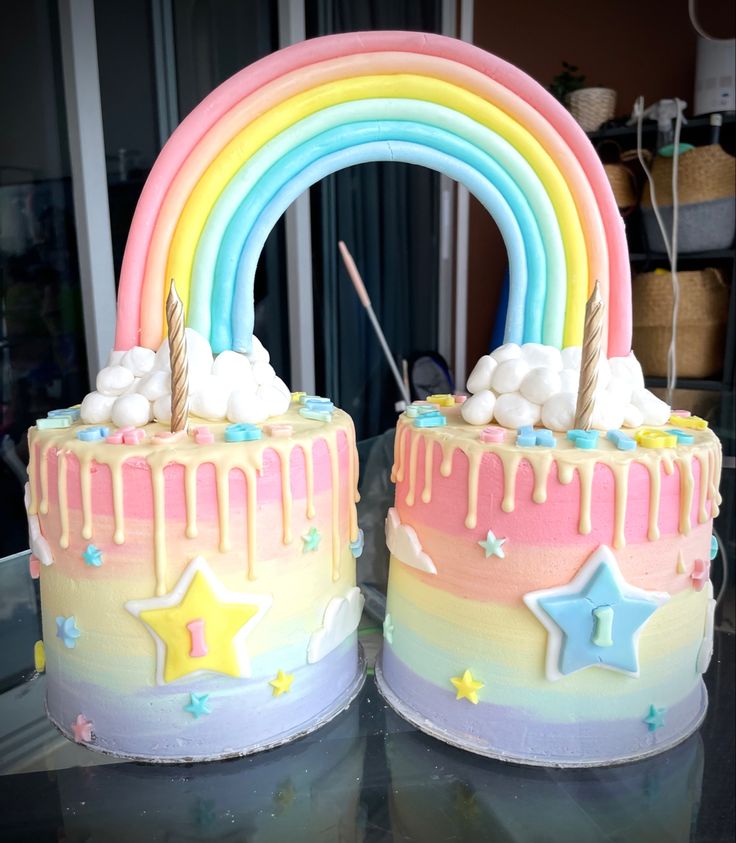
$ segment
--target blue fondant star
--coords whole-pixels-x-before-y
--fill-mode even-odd
[[[492,530],[489,529],[485,540],[478,541],[478,544],[484,549],[485,557],[487,560],[492,554],[502,559],[505,558],[505,554],[503,550],[502,545],[506,542],[506,538],[496,538]]]
[[[198,694],[191,692],[190,695],[190,702],[184,708],[184,710],[192,714],[197,719],[204,714],[210,714],[211,710],[207,705],[209,694]]]
[[[76,645],[76,640],[80,637],[81,633],[76,624],[76,620],[74,616],[65,617],[59,615],[56,619],[56,624],[57,628],[56,637],[60,639],[66,648],[70,649],[74,649]]]
[[[630,585],[623,579],[614,556],[607,546],[599,546],[568,585],[526,594],[523,600],[548,630],[547,661],[547,677],[554,680],[592,665],[638,675],[638,639],[641,629],[657,608],[669,599],[669,594],[644,590]]]
[[[301,537],[304,543],[302,551],[304,553],[315,551],[318,549],[321,539],[321,535],[315,527],[311,527],[309,531]]]
[[[643,722],[647,725],[650,732],[653,732],[665,725],[664,720],[664,715],[666,712],[666,708],[658,708],[653,705],[650,705],[648,716],[644,718]]]
[[[716,557],[718,555],[719,549],[718,541],[715,535],[711,535],[710,550],[710,560],[713,561]]]
[[[358,536],[356,540],[350,543],[350,548],[353,558],[359,558],[362,554],[364,547],[364,533],[362,529],[358,529]]]
[[[83,558],[86,564],[90,566],[98,567],[102,566],[103,558],[101,551],[94,545],[90,544],[83,553]]]

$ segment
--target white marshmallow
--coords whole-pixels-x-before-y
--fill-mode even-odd
[[[185,332],[188,368],[191,381],[193,373],[199,378],[203,374],[211,373],[213,362],[213,355],[208,341],[202,335],[190,328],[186,328]],[[169,341],[166,337],[156,354],[153,369],[171,371],[170,362]]]
[[[569,346],[561,350],[561,357],[564,370],[565,369],[571,369],[579,371],[581,363],[582,347],[580,346]]]
[[[231,393],[228,403],[227,412],[227,417],[231,422],[238,423],[256,423],[264,421],[268,418],[265,402],[257,395],[251,391],[243,390],[237,390]]]
[[[617,377],[631,384],[632,388],[644,388],[644,378],[641,366],[632,353],[626,357],[609,358],[609,364],[612,376]]]
[[[226,417],[229,397],[231,390],[231,383],[226,377],[210,374],[203,379],[196,393],[191,396],[190,409],[192,414],[208,420],[221,420]]]
[[[272,383],[275,377],[275,371],[271,365],[264,361],[259,361],[252,364],[252,372],[255,382],[258,386]]]
[[[642,388],[635,388],[632,392],[631,403],[641,411],[643,418],[643,423],[649,425],[664,425],[668,421],[671,414],[671,408],[663,401],[647,390]]]
[[[547,428],[552,430],[565,432],[574,428],[574,423],[577,397],[575,393],[571,392],[563,392],[549,398],[542,407],[541,418],[543,425]]]
[[[269,363],[270,359],[270,354],[257,337],[253,334],[252,339],[252,344],[251,351],[246,355],[251,363],[262,362]]]
[[[640,409],[636,407],[632,404],[628,404],[624,409],[624,413],[623,426],[632,428],[639,427],[643,424],[644,416]]]
[[[275,377],[271,385],[283,393],[289,400],[289,404],[291,401],[291,391],[284,381],[279,377]]]
[[[493,417],[496,398],[493,392],[487,389],[478,392],[470,396],[460,407],[461,416],[468,423],[474,425],[485,425],[489,423]]]
[[[607,358],[603,353],[599,357],[597,372],[597,389],[606,389],[611,379],[611,372],[610,365]]]
[[[495,402],[494,415],[499,424],[505,427],[516,429],[521,427],[538,423],[541,417],[541,406],[529,401],[517,392],[502,394]]]
[[[155,370],[139,380],[136,390],[151,402],[155,401],[162,396],[171,394],[171,378],[170,373],[162,370]]]
[[[133,426],[140,427],[148,423],[151,418],[151,406],[148,400],[142,395],[138,393],[132,393],[118,397],[112,408],[111,418],[113,423],[119,427]]]
[[[256,395],[264,404],[268,417],[282,415],[288,410],[290,403],[290,397],[272,383],[260,385],[257,390]]]
[[[561,391],[561,381],[558,372],[553,369],[546,367],[538,367],[532,369],[524,378],[521,384],[520,389],[522,396],[533,403],[542,404],[553,395]]]
[[[579,386],[579,371],[565,368],[560,373],[560,391],[564,393],[568,392],[577,394]]]
[[[231,350],[227,350],[220,353],[215,359],[212,368],[212,374],[222,376],[228,378],[233,386],[240,383],[243,380],[251,378],[251,363],[245,355]]]
[[[624,407],[630,403],[632,388],[630,382],[614,376],[610,380],[605,390],[608,395]]]
[[[544,367],[559,371],[563,368],[562,360],[560,352],[557,348],[537,343],[526,343],[521,346],[520,357],[526,362],[530,368]]]
[[[123,358],[127,351],[121,350],[116,350],[114,349],[110,351],[108,358],[107,365],[109,367],[117,365],[120,365]]]
[[[496,360],[489,355],[484,355],[479,360],[473,369],[467,381],[466,388],[472,395],[485,390],[491,389],[492,376],[498,364]]]
[[[492,388],[497,393],[509,393],[518,391],[523,380],[529,371],[529,366],[525,361],[519,358],[513,358],[500,363],[494,371],[492,381]]]
[[[101,424],[110,421],[113,406],[118,396],[108,396],[96,391],[93,391],[85,396],[80,407],[80,416],[82,421],[87,424]]]
[[[113,396],[117,396],[122,394],[134,383],[134,375],[130,370],[120,365],[116,365],[101,369],[97,376],[96,381],[97,391],[104,395]]]
[[[602,431],[617,430],[622,426],[624,419],[624,411],[625,405],[618,402],[606,392],[601,392],[594,397],[593,410],[591,417],[591,426],[595,429]]]
[[[514,359],[519,357],[521,353],[521,349],[519,345],[515,343],[506,343],[493,351],[489,356],[499,364],[511,359]]]
[[[171,418],[171,395],[163,395],[154,401],[152,408],[153,417],[159,422],[164,423],[170,422]]]
[[[137,377],[141,377],[150,372],[153,368],[156,356],[154,351],[145,347],[135,346],[126,352],[121,359],[120,364],[131,371]]]

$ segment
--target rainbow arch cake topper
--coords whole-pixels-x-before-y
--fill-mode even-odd
[[[179,126],[161,152],[144,187],[132,223],[121,271],[115,348],[122,351],[137,345],[158,348],[165,335],[164,305],[171,277],[175,279],[187,312],[187,324],[209,339],[213,350],[250,351],[254,321],[253,284],[257,261],[270,230],[296,196],[329,173],[366,161],[405,161],[438,170],[466,185],[496,220],[508,251],[511,282],[505,342],[540,342],[560,348],[582,343],[585,302],[597,279],[608,313],[603,342],[610,358],[629,354],[631,342],[631,304],[628,253],[623,224],[605,173],[590,142],[568,112],[534,80],[508,63],[472,45],[446,37],[421,33],[382,31],[333,35],[296,44],[254,63],[219,86]]]

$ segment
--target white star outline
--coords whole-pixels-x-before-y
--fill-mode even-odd
[[[249,678],[251,674],[250,658],[245,647],[245,639],[260,621],[273,602],[272,594],[261,595],[230,591],[219,581],[204,557],[196,555],[186,567],[172,591],[162,596],[128,601],[124,605],[126,610],[139,619],[153,638],[156,646],[156,681],[158,685],[172,684],[164,681],[164,671],[166,656],[166,644],[154,630],[140,618],[140,612],[152,609],[171,608],[180,604],[184,598],[195,576],[199,572],[204,576],[217,599],[223,603],[233,603],[258,606],[257,612],[243,625],[233,637],[240,678]],[[193,677],[205,675],[214,671],[207,669],[192,672],[171,681],[188,681]]]
[[[595,666],[637,678],[640,674],[638,659],[639,637],[648,620],[641,624],[632,637],[633,647],[637,657],[637,671],[631,672],[607,664],[587,665],[564,675],[558,668],[564,637],[563,631],[538,603],[540,599],[559,596],[572,596],[582,592],[601,564],[607,565],[617,586],[625,597],[647,601],[656,604],[657,609],[671,599],[667,592],[648,591],[627,583],[621,572],[614,554],[608,546],[600,545],[589,557],[571,581],[566,585],[530,592],[523,596],[524,602],[545,628],[548,634],[545,668],[546,677],[551,681],[556,681],[590,667]]]

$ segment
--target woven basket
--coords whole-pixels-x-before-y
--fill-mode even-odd
[[[579,89],[567,95],[566,102],[571,113],[575,119],[586,132],[593,132],[598,130],[602,124],[613,118],[616,104],[616,91],[612,89],[599,87],[593,87]]]
[[[736,195],[736,159],[724,151],[720,145],[709,145],[688,150],[679,156],[678,171],[678,198],[681,205],[692,204],[727,198]],[[673,201],[672,192],[672,158],[657,156],[651,169],[656,192],[658,206],[671,206]],[[642,198],[642,206],[651,208],[651,199],[650,188],[647,181]]]
[[[724,352],[729,290],[720,271],[711,267],[698,271],[678,272],[680,291],[677,327],[677,374],[682,377],[703,378],[716,374],[722,369]],[[667,376],[667,356],[670,343],[673,301],[671,273],[658,271],[636,275],[632,281],[633,311],[633,349],[647,376]]]
[[[637,181],[632,171],[624,163],[610,163],[603,165],[607,177],[611,185],[617,206],[621,212],[631,212],[638,203],[639,198]]]

